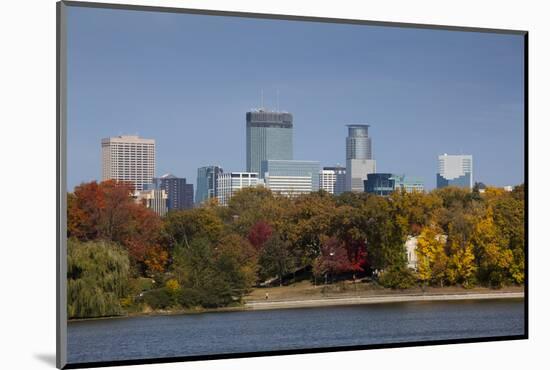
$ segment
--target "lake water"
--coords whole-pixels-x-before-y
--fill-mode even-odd
[[[189,315],[156,316],[72,322],[68,324],[68,359],[69,363],[202,355],[259,351],[280,350],[420,341],[517,335],[524,335],[524,301],[520,300],[494,300],[439,302],[416,302],[294,309],[193,314]]]

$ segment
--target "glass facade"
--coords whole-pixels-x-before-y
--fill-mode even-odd
[[[376,172],[376,162],[372,158],[372,144],[371,139],[368,135],[368,131],[369,125],[363,124],[351,124],[346,126],[348,127],[348,135],[346,138],[346,176],[345,187],[346,191],[363,192],[363,183],[367,178],[367,174]]]
[[[368,193],[385,196],[390,195],[393,191],[400,190],[404,190],[407,192],[424,192],[424,182],[422,179],[414,177],[408,177],[404,175],[398,175],[387,173],[372,173],[367,175],[367,180],[364,181],[364,191]]]
[[[368,135],[368,129],[369,125],[347,125],[348,129],[348,135],[346,139],[346,159],[372,159],[372,144],[371,139]]]
[[[159,178],[155,178],[153,181],[155,188],[165,190],[168,198],[167,204],[168,210],[188,209],[193,207],[194,191],[193,184],[188,184],[185,178],[179,178],[171,174],[166,174]]]
[[[290,178],[295,177],[309,177],[311,180],[311,190],[316,192],[319,188],[319,177],[320,163],[316,161],[288,160],[263,160],[261,163],[261,176],[282,177]]]
[[[212,165],[199,168],[197,172],[197,184],[195,198],[195,204],[199,204],[203,202],[208,199],[218,196],[217,191],[217,180],[219,175],[223,173],[223,169],[221,167]]]
[[[223,205],[227,205],[232,196],[239,190],[248,187],[254,187],[262,184],[257,173],[239,172],[232,172],[228,173],[220,174],[217,179],[217,196],[219,204]]]
[[[473,187],[473,159],[472,155],[454,155],[442,154],[438,158],[437,188],[440,188],[450,186],[454,186],[472,189]]]
[[[262,178],[261,168],[261,161],[270,159],[291,160],[293,157],[293,119],[292,114],[284,112],[273,112],[261,110],[246,113],[246,149],[247,171],[259,173]]]
[[[373,194],[385,196],[390,195],[395,189],[395,180],[392,174],[388,173],[372,173],[367,175],[367,180],[364,180],[364,191],[368,193]]]

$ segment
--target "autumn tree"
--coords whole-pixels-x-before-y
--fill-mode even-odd
[[[214,207],[201,207],[188,210],[174,211],[170,212],[165,216],[163,226],[163,240],[172,250],[175,246],[182,245],[188,246],[194,238],[204,238],[213,243],[219,240],[223,236],[225,225]]]
[[[247,239],[258,251],[262,249],[264,245],[271,236],[273,232],[273,228],[269,224],[263,220],[260,220],[253,225],[249,230]]]
[[[313,266],[313,272],[315,276],[319,277],[324,275],[328,277],[329,275],[332,283],[334,276],[346,272],[353,271],[354,267],[348,257],[348,252],[343,242],[334,237],[324,237],[322,243],[320,255],[315,260]]]
[[[418,279],[424,283],[428,283],[436,281],[442,286],[445,278],[446,268],[448,258],[445,252],[445,243],[446,239],[439,228],[434,224],[424,227],[417,239],[417,246],[416,250],[417,260],[417,271]]]
[[[291,252],[289,243],[282,238],[280,234],[276,232],[269,239],[265,244],[259,258],[259,263],[260,267],[259,272],[260,278],[265,280],[276,277],[279,282],[279,285],[282,285],[284,276],[294,270],[296,259]]]
[[[217,269],[225,276],[225,280],[229,281],[235,296],[241,296],[245,293],[249,292],[252,287],[257,281],[258,261],[258,252],[252,244],[237,234],[229,234],[222,238],[217,244],[215,248],[214,255]]]
[[[163,271],[167,258],[167,253],[159,243],[161,224],[160,218],[155,212],[135,202],[132,196],[133,189],[130,183],[109,180],[100,183],[94,182],[84,183],[76,187],[73,193],[68,195],[68,237],[73,237],[82,241],[93,240],[108,240],[119,244],[126,248],[129,253],[131,262],[143,273],[147,271]]]

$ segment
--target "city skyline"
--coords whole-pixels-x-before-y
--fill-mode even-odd
[[[371,125],[369,134],[375,143],[373,153],[378,172],[403,173],[424,178],[427,191],[436,187],[437,156],[446,153],[469,153],[475,158],[475,180],[499,186],[523,183],[523,65],[521,36],[461,33],[380,27],[327,24],[299,24],[290,21],[207,19],[208,26],[199,24],[200,17],[192,15],[135,13],[94,10],[85,15],[73,8],[69,24],[74,30],[69,41],[69,99],[74,103],[68,113],[68,190],[80,183],[101,178],[99,140],[105,137],[134,134],[155,139],[157,147],[156,177],[171,172],[195,185],[197,167],[219,164],[226,172],[246,170],[245,112],[260,104],[260,90],[264,90],[266,106],[292,112],[294,119],[294,158],[319,161],[322,166],[345,165],[345,124],[363,122]],[[279,46],[285,43],[292,58],[282,59],[275,51],[250,42],[252,31]],[[185,36],[185,32],[205,28],[205,41],[213,47],[206,48]],[[210,31],[213,22],[236,43],[223,47],[217,33]],[[304,44],[291,37],[300,31],[311,41],[308,50],[300,51]],[[254,53],[255,63],[241,55],[248,47],[265,53]],[[226,64],[223,72],[215,68],[222,53]],[[110,46],[122,43],[127,46],[123,51],[113,50]],[[363,41],[364,48],[355,48],[349,40]],[[106,79],[118,81],[116,85],[105,90]],[[210,62],[201,67],[197,62],[206,56]],[[269,32],[275,27],[279,32],[276,37]],[[402,64],[402,55],[408,55],[407,63]],[[237,60],[243,61],[243,67],[237,67]],[[151,63],[164,69],[151,68]],[[277,89],[280,102],[276,103]]]

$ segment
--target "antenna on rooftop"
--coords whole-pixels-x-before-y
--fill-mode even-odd
[[[260,109],[263,109],[264,96],[263,95],[263,89],[261,89],[261,102]]]

